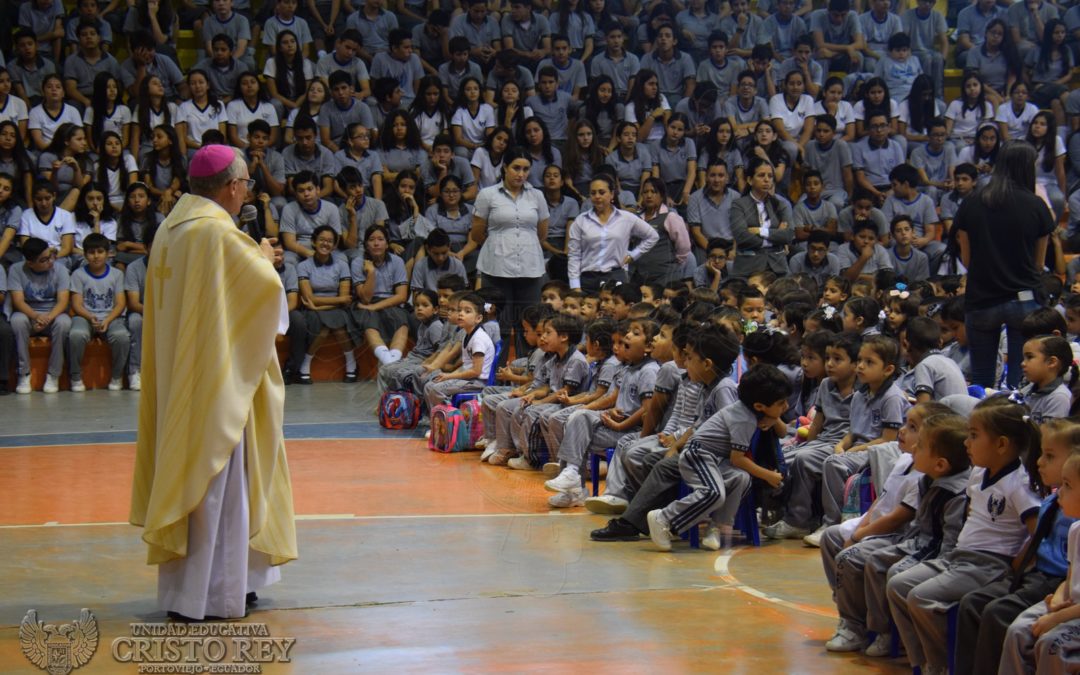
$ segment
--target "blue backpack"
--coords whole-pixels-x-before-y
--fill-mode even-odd
[[[430,411],[430,417],[431,427],[428,444],[429,450],[445,453],[459,452],[471,449],[469,428],[468,421],[459,409],[447,404],[437,406]]]
[[[846,520],[859,517],[867,511],[876,498],[876,491],[873,484],[871,470],[869,466],[849,477],[845,483],[844,496],[842,511],[842,519]]]
[[[379,404],[379,423],[383,428],[396,430],[411,429],[417,427],[421,414],[421,401],[414,393],[407,391],[387,391],[381,396]]]

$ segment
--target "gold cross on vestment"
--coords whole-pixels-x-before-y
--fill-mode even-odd
[[[155,281],[157,282],[157,306],[159,310],[162,306],[164,289],[164,282],[172,277],[172,268],[165,265],[167,257],[168,249],[166,246],[163,251],[160,263],[154,270]]]

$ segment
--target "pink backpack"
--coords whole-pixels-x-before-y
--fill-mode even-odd
[[[446,453],[459,452],[470,449],[468,425],[460,410],[448,404],[441,404],[436,406],[430,412],[431,427],[428,446],[429,450]]]
[[[485,428],[483,418],[483,408],[479,397],[463,400],[459,409],[467,424],[469,448],[475,448],[477,443],[484,435]]]

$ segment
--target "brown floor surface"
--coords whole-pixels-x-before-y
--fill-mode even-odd
[[[260,606],[244,623],[264,622],[274,637],[296,637],[291,664],[263,667],[266,673],[410,672],[669,672],[804,673],[907,672],[903,663],[826,654],[823,647],[836,622],[817,552],[792,542],[736,550],[733,556],[691,550],[679,543],[671,554],[652,551],[649,543],[599,544],[588,542],[587,532],[605,522],[578,509],[551,514],[538,476],[478,464],[476,454],[437,455],[415,440],[289,441],[302,559],[283,568],[283,582],[266,590]],[[133,448],[130,444],[0,449],[0,494],[6,495],[0,531],[0,672],[36,672],[19,651],[18,622],[31,606],[45,622],[70,622],[86,606],[98,617],[102,640],[94,659],[77,673],[136,673],[136,665],[115,663],[108,652],[113,639],[130,634],[128,622],[162,620],[155,608],[155,570],[143,564],[144,550],[133,527],[113,523],[126,521]]]

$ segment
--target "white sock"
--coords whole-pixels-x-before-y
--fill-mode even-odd
[[[384,345],[380,345],[373,350],[374,355],[381,363],[385,365],[392,362],[390,359],[390,353],[388,348]]]
[[[309,354],[305,354],[304,358],[300,366],[299,370],[300,374],[306,375],[310,375],[310,368],[313,357],[313,355]]]
[[[352,350],[349,350],[344,353],[346,364],[346,371],[349,373],[356,373],[356,364],[355,355]]]
[[[390,349],[389,354],[392,358],[394,362],[400,361],[402,357],[402,352],[397,349]]]

